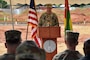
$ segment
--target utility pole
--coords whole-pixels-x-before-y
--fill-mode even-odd
[[[13,15],[12,5],[12,1],[10,0],[10,5],[11,13],[12,25],[13,30],[14,30],[14,26]]]

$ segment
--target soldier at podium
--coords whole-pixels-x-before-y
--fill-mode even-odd
[[[82,53],[81,55],[77,50],[76,52],[76,47],[78,44],[78,39],[79,33],[78,32],[74,32],[68,31],[66,32],[65,43],[67,47],[67,51],[66,49],[65,51],[55,55],[53,58],[53,60],[77,60],[81,58],[82,57]]]
[[[38,23],[39,27],[43,27],[54,26],[59,26],[59,23],[58,18],[56,14],[52,12],[52,4],[46,4],[46,12],[42,14],[39,20],[39,25]]]

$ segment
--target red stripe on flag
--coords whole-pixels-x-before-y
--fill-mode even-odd
[[[28,12],[31,14],[33,14],[37,16],[36,12],[30,11]]]
[[[36,36],[34,37],[36,44],[37,42],[38,47],[40,47],[40,43],[38,42],[38,38]]]
[[[36,34],[38,32],[36,31],[38,30],[35,30],[32,35],[33,38]],[[33,29],[32,28],[32,30],[33,30]]]
[[[29,16],[28,18],[33,20],[37,22],[38,22],[37,18],[36,18]]]
[[[37,26],[37,25],[31,22],[29,22],[27,23],[33,26]]]

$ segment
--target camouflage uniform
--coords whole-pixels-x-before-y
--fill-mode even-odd
[[[9,53],[5,54],[1,56],[0,55],[0,60],[15,60],[15,54],[7,54]]]
[[[82,57],[82,53],[81,55],[78,51],[74,51],[66,50],[63,52],[55,55],[52,60],[77,60],[81,58]]]
[[[6,44],[12,45],[16,44],[20,44],[21,42],[21,32],[16,30],[9,30],[5,32]],[[0,60],[15,60],[15,54],[13,53],[7,53],[5,54],[1,56],[0,55]],[[12,46],[12,48],[13,48],[13,47]],[[8,48],[7,47],[7,49],[8,49]]]
[[[42,49],[38,47],[37,46],[34,41],[26,41],[24,42],[17,47],[16,52],[16,60],[27,60],[25,59],[32,60],[45,60],[46,55],[45,57],[45,51]]]
[[[52,26],[59,26],[59,24],[58,19],[56,14],[52,12],[49,14],[46,12],[42,14],[39,20],[39,26],[45,27]],[[52,5],[50,4],[45,5],[50,8],[52,8]]]
[[[78,60],[82,57],[84,56],[77,51],[70,49],[72,45],[73,46],[76,48],[76,46],[78,43],[77,39],[78,40],[79,33],[75,32],[67,31],[66,34],[65,38],[66,42],[66,46],[67,45],[67,43],[70,48],[66,48],[68,49],[66,50],[65,51],[55,55],[52,60]]]

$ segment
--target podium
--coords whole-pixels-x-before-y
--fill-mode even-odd
[[[38,35],[40,39],[41,37],[42,44],[42,48],[45,50],[46,54],[46,60],[52,60],[53,57],[56,53],[57,55],[57,37],[61,37],[60,27],[38,27]]]

